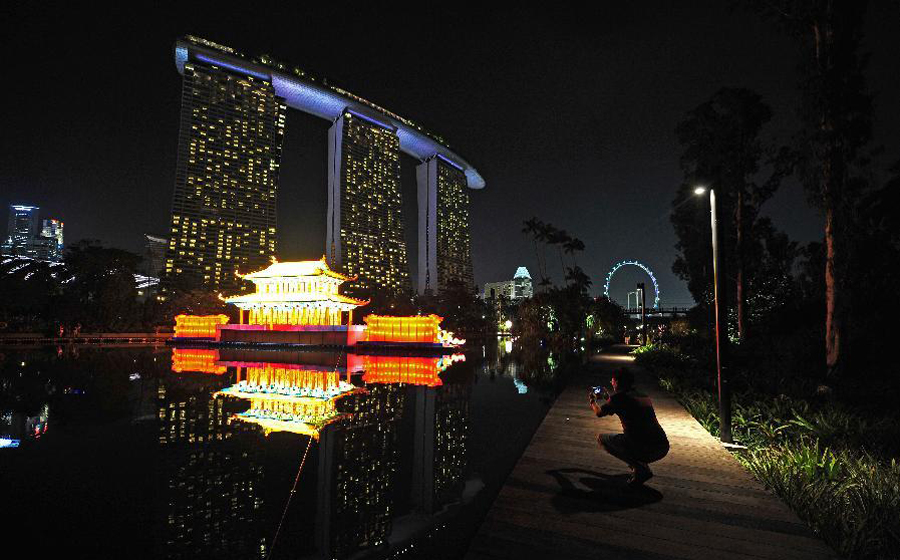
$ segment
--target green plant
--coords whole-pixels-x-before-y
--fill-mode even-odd
[[[900,451],[900,424],[896,416],[870,415],[828,395],[821,397],[808,390],[810,383],[782,378],[765,371],[736,371],[738,389],[733,394],[733,433],[735,440],[747,446],[748,450],[736,456],[756,477],[779,496],[844,557],[852,559],[900,559],[900,468],[895,457]],[[635,350],[636,361],[657,375],[661,387],[672,394],[713,436],[718,434],[718,404],[710,365],[681,351],[678,345],[653,344]],[[783,391],[772,395],[772,389]]]

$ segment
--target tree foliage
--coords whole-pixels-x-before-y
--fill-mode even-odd
[[[786,153],[767,146],[762,139],[763,129],[772,117],[772,112],[757,93],[742,88],[722,88],[708,100],[689,112],[675,130],[682,149],[681,163],[685,178],[673,201],[671,218],[677,237],[677,256],[672,270],[687,282],[690,291],[698,302],[712,301],[711,228],[708,216],[709,204],[696,199],[693,191],[698,186],[714,189],[716,194],[720,248],[726,268],[726,291],[729,303],[736,311],[738,336],[743,337],[751,320],[746,310],[747,301],[771,300],[780,290],[764,276],[781,266],[780,275],[790,272],[795,248],[774,228],[769,220],[760,217],[761,207],[775,192],[785,172]],[[760,178],[762,165],[771,162],[773,171],[764,179]]]

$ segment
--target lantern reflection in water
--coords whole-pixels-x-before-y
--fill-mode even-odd
[[[176,373],[191,372],[203,373],[219,375],[224,374],[227,370],[227,366],[217,364],[219,358],[218,351],[214,349],[195,349],[173,348],[172,361],[172,371]]]
[[[323,371],[291,364],[264,364],[260,366],[246,367],[246,372],[243,376],[239,367],[237,383],[216,393],[250,401],[250,410],[233,416],[236,420],[256,424],[262,427],[267,435],[275,430],[311,436],[317,440],[323,427],[343,416],[334,406],[340,398],[361,390],[345,379],[336,371]]]
[[[456,362],[465,360],[465,354],[455,354],[446,356],[436,357],[380,356],[363,356],[363,366],[364,370],[363,381],[368,384],[382,384],[401,383],[420,386],[436,387],[442,385],[439,374]]]

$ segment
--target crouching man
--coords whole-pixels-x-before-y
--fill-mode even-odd
[[[665,457],[669,450],[669,443],[665,433],[658,422],[650,397],[634,389],[634,375],[628,370],[624,368],[613,374],[611,379],[612,393],[591,391],[590,406],[598,417],[618,414],[624,433],[608,434],[601,434],[598,438],[599,445],[610,454],[628,464],[633,472],[627,483],[634,487],[642,485],[654,475],[648,465]]]

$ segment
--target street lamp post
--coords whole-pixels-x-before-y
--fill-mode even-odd
[[[719,240],[717,224],[717,207],[714,189],[710,189],[709,196],[711,215],[711,229],[713,260],[714,299],[715,317],[715,334],[720,430],[720,440],[724,443],[732,443],[731,424],[731,397],[724,365],[727,352],[727,304],[724,261],[720,254]],[[700,196],[705,192],[705,188],[699,186],[694,192]]]
[[[638,302],[638,297],[640,297],[639,303],[640,307],[642,345],[647,345],[648,343],[646,333],[646,319],[645,304],[646,302],[644,293],[645,289],[645,284],[643,282],[637,283],[636,298],[636,305]]]

